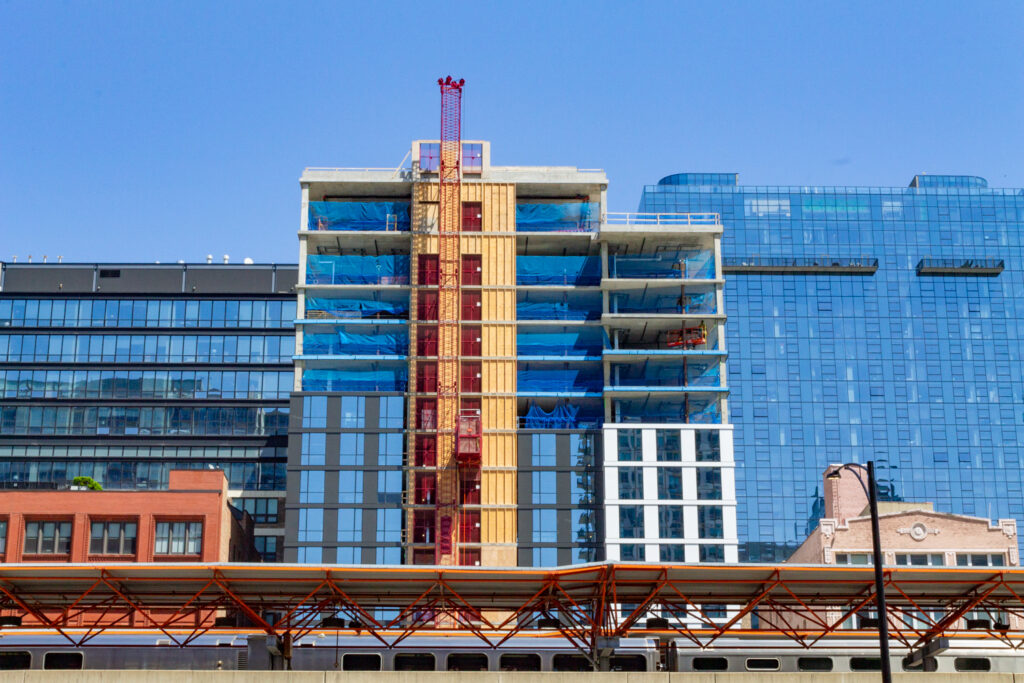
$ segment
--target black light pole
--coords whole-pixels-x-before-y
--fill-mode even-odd
[[[883,578],[883,558],[881,549],[877,493],[877,488],[874,471],[874,462],[869,460],[865,466],[854,463],[841,465],[826,475],[830,479],[840,479],[842,470],[850,470],[856,477],[858,482],[868,495],[872,529],[874,575],[878,618],[879,647],[882,679],[883,683],[891,683],[892,677],[889,655],[889,641],[886,605]],[[857,470],[867,470],[867,487]]]

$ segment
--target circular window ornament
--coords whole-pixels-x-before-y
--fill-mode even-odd
[[[928,536],[928,528],[922,522],[917,522],[912,525],[910,529],[910,536],[917,541],[922,541]]]

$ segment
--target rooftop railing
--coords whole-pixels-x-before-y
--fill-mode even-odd
[[[602,217],[602,222],[611,225],[657,225],[676,226],[681,225],[704,226],[711,226],[720,224],[719,213],[644,213],[622,212],[607,212]]]

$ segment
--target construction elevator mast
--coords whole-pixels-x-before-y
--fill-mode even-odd
[[[441,93],[441,128],[439,182],[439,260],[437,403],[436,444],[437,466],[436,564],[453,565],[459,564],[457,545],[459,503],[458,436],[460,404],[461,286],[461,258],[460,233],[462,228],[461,187],[461,99],[464,80],[454,80],[450,76],[438,80]]]

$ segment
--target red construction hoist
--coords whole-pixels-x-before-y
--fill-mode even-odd
[[[464,80],[455,80],[450,77],[438,80],[441,92],[441,127],[438,210],[439,216],[439,260],[437,407],[436,440],[437,476],[435,556],[437,565],[459,565],[458,531],[460,467],[480,467],[480,411],[467,411],[475,414],[462,415],[460,390],[461,302],[461,257],[460,238],[462,215],[461,190],[461,99]]]

